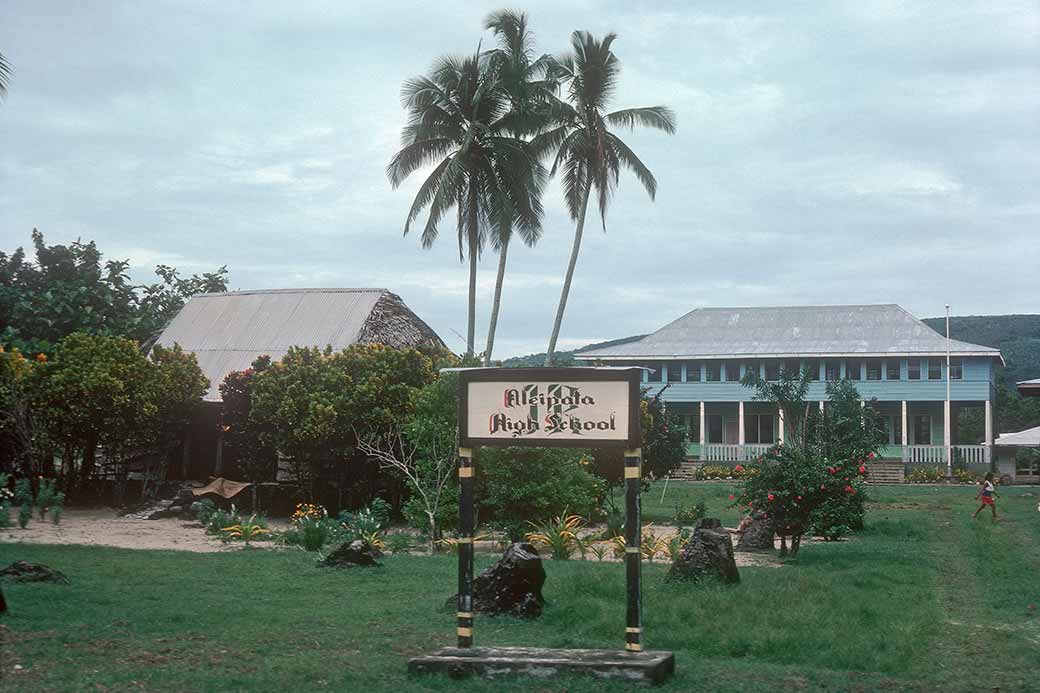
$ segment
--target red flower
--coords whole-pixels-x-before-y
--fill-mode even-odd
[[[854,490],[850,485],[846,485],[844,490],[848,493],[852,493],[855,491]]]
[[[865,465],[861,465],[858,470],[860,474],[866,474],[867,472]]]
[[[734,471],[737,472],[742,472],[744,468],[739,464],[734,467]]]
[[[729,500],[734,500],[734,495],[732,494],[729,495]]]
[[[820,490],[822,491],[825,491],[826,489],[825,485],[821,484],[820,486]]]
[[[874,459],[875,458],[875,454],[874,452],[870,452],[868,455],[869,460],[870,459]]]
[[[753,506],[754,505],[750,502],[746,504],[748,508],[752,508]]]
[[[800,496],[796,496],[796,500],[799,501],[800,501],[802,500],[802,496],[798,495]]]
[[[773,501],[775,498],[774,494],[770,493],[766,496],[769,501]]]
[[[828,467],[828,472],[832,475],[834,475],[836,473],[836,469],[833,467]]]
[[[43,363],[47,362],[47,358],[46,354],[42,353],[39,353],[35,358],[36,362]]]

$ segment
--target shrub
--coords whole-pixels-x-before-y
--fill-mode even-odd
[[[7,487],[8,483],[9,475],[4,473],[0,473],[0,528],[4,528],[9,527],[11,522],[9,512],[10,504],[14,499],[14,493]]]
[[[294,523],[292,527],[284,532],[281,537],[283,542],[288,545],[297,546],[311,552],[320,551],[326,544],[330,543],[341,528],[337,521],[326,517],[316,517],[308,515]]]
[[[746,476],[738,503],[752,512],[762,512],[772,519],[777,533],[781,538],[781,555],[786,554],[787,537],[792,539],[791,556],[797,554],[803,534],[817,526],[823,532],[841,532],[836,527],[845,526],[851,529],[862,527],[866,466],[855,461],[833,462],[818,458],[797,448],[780,447],[775,455],[765,457],[752,464],[757,473]],[[822,509],[826,509],[826,515],[817,515]]]
[[[391,554],[408,553],[415,547],[415,540],[412,535],[402,532],[389,535],[384,539],[386,548]]]
[[[972,470],[965,468],[959,468],[954,470],[954,476],[958,483],[969,484],[975,484],[979,482],[979,476]]]
[[[666,543],[666,551],[669,558],[673,562],[678,559],[683,548],[689,540],[691,535],[690,530],[684,528],[675,534],[667,538]]]
[[[686,504],[678,503],[675,505],[674,524],[678,526],[687,526],[696,524],[697,521],[706,516],[706,505],[702,500],[692,504]]]
[[[190,510],[203,525],[207,525],[210,517],[217,509],[215,503],[209,499],[201,499],[203,500],[193,502],[190,507]]]
[[[593,516],[604,499],[605,482],[592,474],[581,461],[589,459],[587,453],[580,450],[556,448],[484,448],[476,462],[477,476],[477,495],[480,505],[481,519],[505,530],[513,541],[519,540],[529,519],[563,515],[569,509],[585,516]]]
[[[945,472],[943,468],[939,466],[933,467],[918,467],[912,468],[906,479],[909,483],[933,483],[941,481],[945,476]]]
[[[526,534],[527,541],[546,547],[550,550],[552,558],[556,560],[566,560],[571,557],[577,545],[577,532],[585,522],[580,516],[563,514],[557,517],[552,518],[542,523],[528,522],[535,530]]]
[[[241,540],[248,546],[250,541],[257,540],[268,539],[272,538],[270,530],[266,527],[266,523],[263,518],[254,513],[248,520],[234,525],[222,528],[222,539],[226,542],[230,540]]]
[[[32,517],[33,499],[33,493],[30,479],[26,478],[16,480],[14,498],[16,504],[20,506],[18,519],[20,528],[25,529]]]

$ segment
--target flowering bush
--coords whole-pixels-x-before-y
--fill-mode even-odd
[[[933,467],[914,467],[907,476],[906,480],[911,483],[933,483],[941,481],[945,475],[943,468],[939,466]]]
[[[323,506],[316,504],[302,503],[297,505],[294,512],[290,517],[290,523],[297,526],[304,518],[321,519],[328,516],[327,510]]]
[[[791,538],[791,556],[797,553],[803,535],[818,525],[821,531],[829,531],[833,537],[838,526],[862,526],[863,503],[866,469],[860,460],[833,462],[815,457],[797,448],[779,447],[776,455],[767,455],[750,465],[757,473],[746,476],[741,494],[734,501],[749,512],[764,513],[771,518],[781,539],[781,555],[787,554],[787,539]]]
[[[570,558],[578,544],[578,532],[584,523],[584,519],[577,515],[569,515],[564,514],[542,523],[528,522],[535,530],[524,535],[527,541],[549,549],[554,560],[566,560]]]
[[[700,519],[706,516],[706,505],[702,500],[694,504],[676,504],[675,507],[674,521],[675,525],[680,527],[693,525]]]
[[[979,476],[972,470],[964,468],[959,468],[954,470],[954,476],[958,483],[973,484],[977,484],[979,481]]]

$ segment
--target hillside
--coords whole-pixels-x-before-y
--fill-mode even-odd
[[[1006,362],[1002,377],[1004,383],[1011,387],[1019,381],[1040,377],[1040,315],[1001,315],[997,316],[959,316],[950,318],[950,338],[1000,349]],[[945,318],[927,318],[922,321],[941,334],[945,334]]]

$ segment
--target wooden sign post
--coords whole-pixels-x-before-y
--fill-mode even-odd
[[[409,661],[411,671],[483,672],[528,671],[592,672],[600,676],[616,675],[653,682],[663,681],[674,671],[674,657],[668,652],[643,653],[641,613],[641,511],[640,506],[641,444],[640,368],[537,368],[521,369],[479,368],[459,370],[459,505],[457,646]],[[519,446],[546,447],[614,448],[624,450],[626,497],[626,607],[625,650],[548,650],[529,648],[474,648],[473,569],[475,521],[473,484],[476,455],[482,446],[514,447]]]

